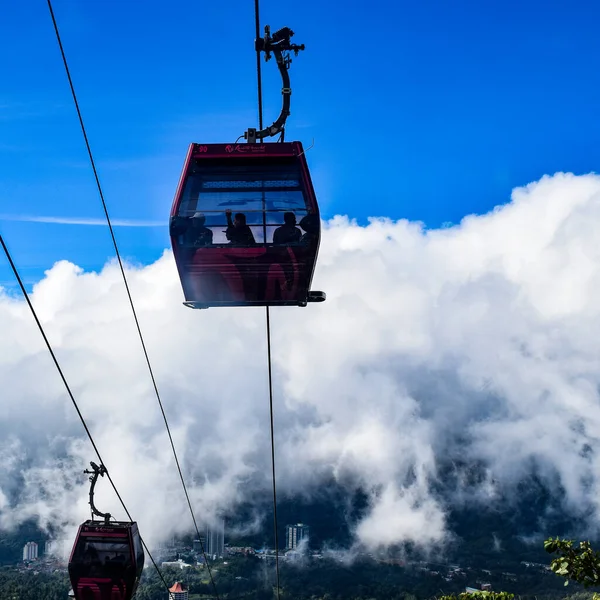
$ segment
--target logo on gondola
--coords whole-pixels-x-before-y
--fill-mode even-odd
[[[106,533],[118,531],[115,527],[96,525],[98,526],[89,527],[85,527],[83,531],[90,532],[106,532]]]
[[[266,151],[266,147],[263,145],[258,146],[251,144],[238,144],[236,145],[226,145],[225,148],[226,152],[231,153],[237,152],[240,153],[263,153]]]

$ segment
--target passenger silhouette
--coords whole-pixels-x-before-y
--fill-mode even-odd
[[[195,248],[212,244],[213,236],[213,232],[205,226],[206,219],[203,213],[197,212],[191,217],[184,217],[178,216],[172,217],[170,225],[170,234],[173,236],[179,236],[179,244],[188,248]]]
[[[319,217],[313,214],[309,214],[304,216],[299,223],[300,227],[305,231],[300,240],[301,243],[310,243],[317,240],[319,229]]]
[[[225,232],[227,238],[232,245],[247,246],[256,244],[255,239],[251,229],[246,223],[246,216],[242,213],[236,213],[233,222],[231,215],[232,211],[227,208],[226,213],[227,222],[228,226]]]
[[[90,544],[85,549],[83,556],[83,564],[92,564],[100,562],[100,558],[97,550],[94,546]]]
[[[286,212],[284,215],[284,225],[280,226],[274,231],[273,240],[273,244],[287,244],[299,242],[302,235],[301,231],[296,226],[296,215],[292,212]]]
[[[200,212],[196,212],[192,218],[187,230],[184,235],[184,244],[194,248],[210,245],[213,243],[213,231],[205,226],[206,218],[204,214]]]

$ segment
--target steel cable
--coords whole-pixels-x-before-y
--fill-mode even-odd
[[[56,35],[79,121],[98,190],[105,215],[121,273],[146,362],[155,392],[166,428],[180,478],[197,535],[200,542],[202,551],[212,584],[218,600],[219,596],[207,558],[189,496],[165,412],[144,340],[120,254],[96,167],[76,94],[60,36],[51,1],[47,0],[48,6]]]

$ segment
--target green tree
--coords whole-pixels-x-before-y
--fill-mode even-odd
[[[564,586],[568,585],[570,580],[581,584],[586,588],[600,585],[600,553],[593,550],[589,541],[582,541],[577,548],[572,540],[562,539],[557,538],[545,540],[544,549],[549,553],[559,555],[551,561],[550,567],[553,572],[566,579]],[[593,593],[593,600],[600,600],[600,594]]]

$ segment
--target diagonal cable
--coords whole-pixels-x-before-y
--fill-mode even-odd
[[[51,0],[47,0],[48,5],[70,87],[85,143],[97,186],[113,244],[133,315],[146,362],[167,431],[174,457],[196,532],[200,541],[202,551],[216,596],[219,597],[211,570],[207,560],[201,537],[181,468],[169,426],[154,374],[144,340],[127,279],[110,218],[91,149],[69,69],[52,6]]]
[[[102,458],[86,422],[81,412],[56,356],[35,310],[18,271],[2,235],[0,233],[0,243],[5,253],[20,288],[49,351],[53,361],[64,384],[68,394],[79,417],[87,435],[101,465],[106,466]],[[133,519],[127,508],[110,475],[108,469],[106,469],[106,475],[129,520],[133,523]],[[140,535],[140,540],[158,573],[168,592],[169,587],[144,541]]]

